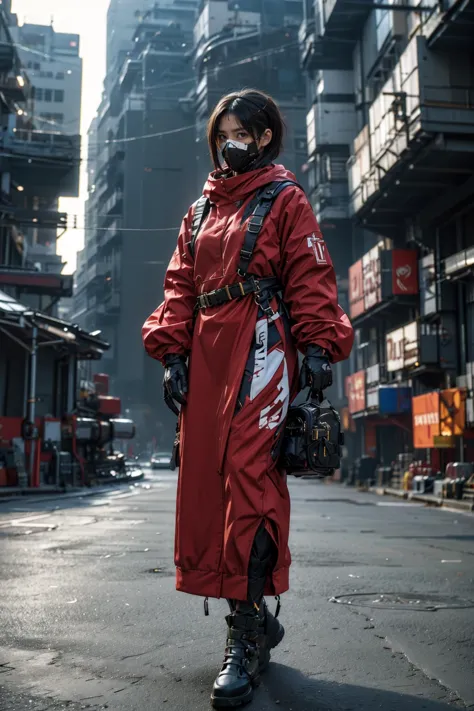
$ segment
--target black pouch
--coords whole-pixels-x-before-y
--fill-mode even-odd
[[[344,442],[344,438],[339,415],[328,400],[321,393],[319,402],[311,400],[301,405],[290,407],[288,414],[281,452],[280,464],[287,474],[298,476],[312,474],[317,477],[331,476],[335,470],[339,468],[342,454],[341,448]]]

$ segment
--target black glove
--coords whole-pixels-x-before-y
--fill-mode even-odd
[[[171,409],[174,414],[179,415],[179,411],[175,404],[175,401],[182,405],[186,404],[186,397],[188,390],[188,373],[185,355],[169,354],[164,357],[165,363],[165,372],[163,381],[164,395],[164,399],[167,406]]]
[[[300,377],[300,390],[310,386],[312,397],[317,397],[320,392],[332,385],[332,371],[330,363],[326,353],[320,346],[315,345],[311,345],[307,347],[306,355],[303,361]]]

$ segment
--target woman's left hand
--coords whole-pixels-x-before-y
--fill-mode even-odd
[[[315,345],[311,345],[307,347],[306,355],[303,361],[300,377],[300,389],[310,387],[312,397],[318,396],[320,392],[332,385],[332,371],[330,363],[325,351],[319,346]]]
[[[185,406],[188,389],[188,373],[185,356],[175,354],[169,354],[165,356],[165,372],[163,381],[164,395],[165,402],[175,415],[180,413],[176,406],[175,402]]]

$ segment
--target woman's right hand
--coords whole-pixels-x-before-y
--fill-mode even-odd
[[[186,404],[188,388],[188,371],[185,356],[176,354],[168,354],[164,357],[165,363],[165,372],[163,381],[164,395],[164,399],[167,406],[171,409],[174,414],[179,415],[179,411],[175,403],[176,402],[182,405]]]

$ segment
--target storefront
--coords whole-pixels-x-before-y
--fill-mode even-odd
[[[349,405],[349,413],[355,429],[354,450],[351,454],[355,457],[367,456],[375,459],[378,464],[389,466],[399,453],[409,451],[412,445],[411,408],[411,386],[381,384],[381,369],[378,364],[365,370],[359,371],[346,379],[346,389]]]

